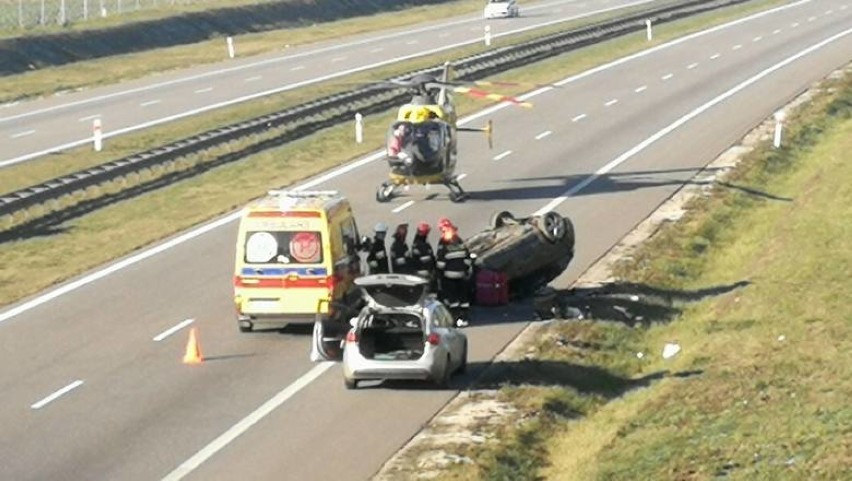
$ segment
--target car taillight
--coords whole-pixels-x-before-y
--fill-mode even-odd
[[[427,342],[432,345],[438,345],[440,342],[440,336],[436,333],[431,333],[427,338]]]
[[[349,343],[357,343],[358,341],[358,336],[356,332],[352,330],[350,330],[347,334],[346,338],[346,342]]]

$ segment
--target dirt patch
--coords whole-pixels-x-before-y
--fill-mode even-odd
[[[456,0],[376,0],[362,1],[320,0],[291,0],[186,13],[171,17],[125,24],[109,28],[33,36],[25,36],[0,40],[0,77],[82,61],[200,42],[214,38],[298,27],[425,5],[447,3]]]

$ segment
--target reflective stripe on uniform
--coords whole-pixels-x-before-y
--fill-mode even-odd
[[[380,251],[378,252],[376,252],[375,255],[376,258],[381,259],[385,258],[385,253]]]
[[[404,265],[406,262],[406,258],[402,257],[404,258],[396,258],[394,261],[396,265]]]
[[[459,307],[460,305],[460,303],[458,302],[453,302],[455,303],[450,303],[447,305],[451,308]]]
[[[469,308],[470,306],[471,305],[467,302],[462,302],[464,303],[461,303],[460,307],[465,308]]]
[[[444,272],[444,277],[451,279],[460,279],[465,277],[465,273],[464,272],[454,271],[448,271]]]
[[[421,256],[420,255],[419,260],[422,262],[427,262],[431,260],[431,256],[425,255]]]
[[[378,262],[374,261],[369,261],[369,266],[372,267],[376,267],[378,266]]]
[[[418,270],[420,271],[416,271],[416,274],[423,277],[427,277],[429,275],[429,271],[425,270]]]
[[[446,265],[446,263],[442,261],[438,261],[436,264],[436,265],[439,269],[443,269]]]
[[[459,251],[457,252],[453,252],[447,253],[444,258],[448,260],[452,259],[456,259],[463,258],[467,257],[467,253],[463,251]]]

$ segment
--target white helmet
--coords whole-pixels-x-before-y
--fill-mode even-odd
[[[374,230],[375,233],[386,233],[388,229],[387,225],[382,222],[380,222],[375,225]]]

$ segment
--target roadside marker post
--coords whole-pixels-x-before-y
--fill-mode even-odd
[[[645,23],[646,25],[646,33],[647,41],[652,41],[653,37],[652,30],[652,24],[650,19],[646,19]]]
[[[355,134],[356,142],[360,144],[363,142],[363,116],[359,113],[355,113]]]
[[[484,28],[484,41],[486,46],[491,46],[491,29],[490,25],[486,25]]]
[[[226,40],[227,44],[229,58],[233,59],[235,56],[235,51],[234,47],[233,38],[229,36]]]
[[[773,115],[776,121],[774,135],[773,144],[774,148],[779,148],[781,145],[783,122],[785,118],[785,113],[782,111],[778,111]]]
[[[93,136],[94,150],[99,153],[102,149],[102,124],[100,118],[95,118],[93,121]]]

